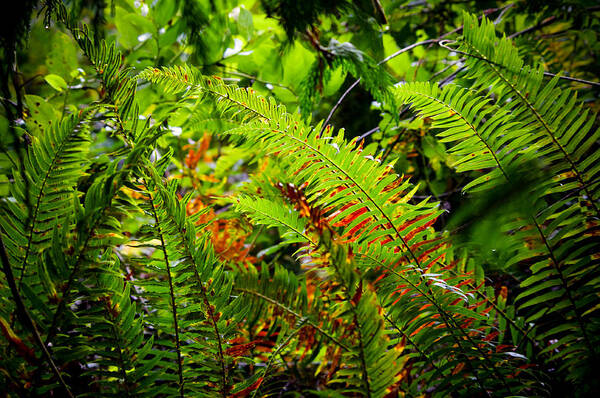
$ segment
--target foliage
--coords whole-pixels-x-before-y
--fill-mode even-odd
[[[600,184],[597,63],[598,7],[581,2],[557,2],[535,8],[527,2],[351,1],[129,1],[94,2],[52,0],[26,3],[2,37],[2,95],[0,173],[0,293],[0,388],[9,396],[206,396],[239,397],[278,396],[592,396],[600,391],[594,365],[600,355],[600,289],[599,254]]]

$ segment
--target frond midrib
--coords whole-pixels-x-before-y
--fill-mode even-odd
[[[542,116],[530,101],[518,90],[516,86],[511,83],[497,67],[495,67],[496,63],[490,60],[475,47],[471,43],[464,41],[471,49],[478,53],[478,57],[489,65],[493,72],[515,93],[516,93],[521,101],[534,115],[554,144],[561,151],[563,156],[567,161],[571,169],[576,176],[581,189],[585,191],[591,202],[598,217],[600,217],[600,210],[595,202],[594,197],[588,189],[588,183],[585,183],[581,174],[575,163],[568,152],[558,140],[551,128]]]
[[[56,162],[60,157],[64,148],[67,144],[69,140],[74,134],[70,133],[65,136],[64,140],[62,140],[52,159],[52,161],[44,175],[34,209],[29,232],[27,244],[20,272],[18,284],[19,289],[21,288],[29,255],[31,251],[37,218],[41,204],[42,199],[45,195],[44,189],[49,178],[56,164]],[[73,131],[75,132],[79,123],[74,126]]]
[[[184,396],[183,362],[181,351],[176,303],[175,302],[175,296],[173,287],[173,283],[169,261],[169,258],[162,229],[156,209],[155,202],[151,192],[148,189],[149,201],[158,231],[157,232],[160,238],[161,245],[161,249],[163,252],[165,263],[165,267],[168,279],[169,286],[169,290],[174,327],[174,333],[177,357],[178,368],[179,388],[180,397],[183,398]],[[147,183],[143,185],[147,187]]]
[[[274,299],[259,292],[250,289],[239,287],[234,287],[233,291],[236,291],[252,295],[258,298],[262,299],[294,316],[302,322],[304,322],[316,330],[328,339],[347,351],[351,351],[352,350],[343,343],[326,331],[319,326],[309,318],[300,314],[282,303]]]

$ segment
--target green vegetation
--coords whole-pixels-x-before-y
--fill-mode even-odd
[[[235,397],[292,396],[325,397],[594,396],[600,393],[600,380],[594,370],[600,357],[600,131],[598,127],[600,6],[583,1],[549,2],[360,0],[356,1],[48,0],[24,2],[2,23],[0,145],[0,389],[6,397],[45,396]]]

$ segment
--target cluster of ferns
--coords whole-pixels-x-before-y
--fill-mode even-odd
[[[499,37],[491,21],[465,13],[463,34],[448,46],[466,56],[464,78],[443,86],[423,81],[390,86],[383,97],[427,120],[468,181],[462,190],[473,195],[494,195],[515,184],[529,203],[512,217],[498,220],[507,257],[505,265],[518,281],[511,297],[487,283],[484,266],[452,244],[447,232],[436,230],[435,222],[444,211],[436,200],[415,198],[416,187],[382,160],[375,146],[364,146],[321,122],[316,124],[248,88],[233,86],[216,77],[204,76],[190,66],[149,68],[134,76],[113,44],[98,41],[58,3],[51,18],[66,27],[102,81],[107,97],[51,124],[28,145],[9,154],[14,164],[10,191],[1,201],[2,267],[0,317],[3,335],[0,379],[11,396],[54,394],[58,396],[264,396],[278,391],[290,365],[319,376],[324,384],[312,387],[314,396],[523,396],[551,394],[552,377],[565,381],[581,396],[598,390],[598,379],[592,369],[600,354],[600,278],[598,233],[600,214],[600,166],[595,119],[559,77],[547,78],[541,65],[525,65],[511,39]],[[170,133],[165,121],[142,116],[135,98],[138,83],[153,84],[176,107],[199,113],[210,107],[223,135],[256,161],[267,158],[271,161],[225,199],[230,209],[258,228],[278,230],[277,250],[296,259],[297,271],[273,262],[228,262],[216,255],[206,214],[211,210],[188,211],[195,192],[182,190],[177,179],[167,178],[176,161],[171,151],[158,151],[157,140]],[[94,167],[88,153],[98,119],[109,121],[122,145],[103,168]],[[116,249],[127,246],[145,249],[135,259],[121,257]],[[296,195],[288,195],[280,186],[296,187]],[[135,234],[126,233],[131,222],[139,224]],[[86,390],[76,378],[86,379]]]

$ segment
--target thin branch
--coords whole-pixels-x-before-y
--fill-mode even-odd
[[[459,54],[478,59],[503,68],[507,68],[503,65],[483,57],[473,54],[449,47],[447,44],[451,43],[453,41],[445,40],[438,41],[439,46],[449,51]],[[566,80],[573,81],[596,86],[600,86],[600,83],[577,78],[570,77],[552,73],[550,72],[543,72],[544,76],[555,77]]]
[[[390,55],[377,63],[378,66],[386,63],[390,60],[414,48],[425,45],[431,45],[438,42],[448,36],[452,34],[460,32],[463,28],[462,24],[461,26],[443,34],[435,39],[430,39],[415,43],[401,49]],[[359,77],[342,95],[336,103],[325,120],[321,129],[321,134],[323,132],[335,112],[345,98],[361,80]],[[486,10],[480,18],[484,16],[499,10],[503,11],[512,6],[510,4],[501,8],[495,8]]]
[[[337,109],[345,98],[354,88],[354,87],[358,85],[361,80],[359,77],[347,90],[346,90],[338,100],[328,115],[323,124],[320,133],[322,134],[325,129],[327,126],[331,118]]]

